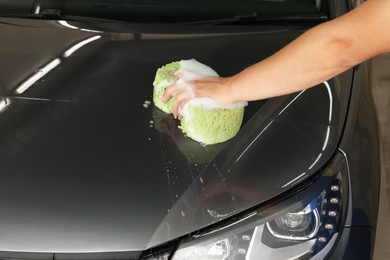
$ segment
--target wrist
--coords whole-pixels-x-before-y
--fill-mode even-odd
[[[232,76],[224,78],[223,87],[221,95],[224,99],[224,103],[231,105],[240,102],[247,101],[241,99],[239,93],[239,84],[236,84],[240,81],[238,80],[237,79],[237,75]]]

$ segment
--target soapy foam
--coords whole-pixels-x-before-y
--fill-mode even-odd
[[[182,73],[182,77],[178,80],[178,84],[185,86],[185,91],[189,92],[191,98],[185,105],[183,109],[180,113],[182,116],[186,116],[186,113],[188,105],[192,105],[201,107],[203,109],[209,109],[207,110],[216,109],[235,109],[243,107],[247,105],[247,102],[241,102],[231,105],[226,105],[220,104],[214,100],[210,98],[194,98],[195,95],[193,87],[190,82],[191,81],[203,78],[204,77],[220,77],[213,69],[206,65],[199,62],[194,59],[180,61],[181,65],[179,72]]]
[[[177,82],[180,85],[184,86],[185,90],[184,91],[188,92],[191,98],[195,97],[195,95],[193,87],[191,83],[191,81],[192,81],[203,78],[204,77],[218,77],[219,75],[213,69],[206,65],[201,63],[194,59],[189,59],[191,60],[181,60],[180,63],[180,68],[178,72],[183,74]]]
[[[200,107],[203,109],[213,109],[217,108],[224,109],[236,109],[244,107],[247,105],[247,102],[238,102],[231,105],[224,105],[219,103],[212,99],[207,97],[202,97],[204,98],[196,98],[189,100],[189,104]]]
[[[186,80],[193,80],[198,79],[205,76],[213,77],[217,77],[219,76],[216,71],[215,71],[210,67],[206,65],[201,63],[194,59],[189,59],[191,60],[182,60],[180,61],[181,67],[179,71],[180,72],[190,72],[188,73],[184,73],[184,78],[187,77],[189,78]]]

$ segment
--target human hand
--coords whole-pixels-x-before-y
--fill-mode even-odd
[[[173,105],[173,115],[177,117],[181,116],[181,112],[184,106],[190,99],[195,98],[206,97],[210,98],[223,105],[230,105],[235,102],[230,101],[226,91],[229,85],[229,78],[217,77],[205,77],[199,78],[192,80],[180,80],[183,76],[183,72],[177,72],[172,74],[179,79],[169,87],[164,94],[162,98],[162,102],[168,102],[172,98],[174,98]]]

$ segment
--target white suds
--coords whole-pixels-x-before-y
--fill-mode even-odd
[[[203,98],[195,98],[191,99],[186,103],[181,111],[180,111],[182,116],[188,116],[187,114],[189,105],[196,106],[201,108],[205,110],[220,109],[236,109],[241,108],[247,106],[248,102],[239,102],[232,105],[225,105],[221,104],[210,98],[205,97]]]
[[[190,82],[205,77],[220,77],[213,69],[206,65],[199,62],[194,59],[189,60],[181,60],[181,69],[178,71],[183,74],[177,82],[177,83],[185,87],[185,91],[187,91],[192,99],[186,103],[183,109],[180,113],[182,116],[186,116],[186,112],[189,105],[199,106],[203,109],[209,109],[207,110],[216,109],[235,109],[243,107],[247,105],[247,102],[240,102],[230,106],[221,104],[210,98],[205,97],[203,98],[192,98],[195,96],[193,88]]]
[[[189,59],[191,60],[182,60],[180,61],[181,67],[179,71],[184,73],[183,78],[187,80],[195,80],[201,78],[205,76],[212,77],[217,77],[219,76],[216,71],[213,70],[213,69],[206,65],[201,63],[194,59]]]
[[[247,102],[239,102],[232,105],[225,105],[221,104],[210,98],[205,97],[203,98],[194,98],[188,101],[190,102],[187,102],[191,105],[200,107],[203,109],[213,109],[217,108],[224,109],[234,109],[241,108],[247,105]]]
[[[182,75],[178,81],[177,79],[177,84],[185,87],[185,91],[189,93],[190,97],[194,97],[195,95],[191,81],[192,81],[203,78],[204,77],[219,77],[219,75],[213,69],[206,65],[201,63],[194,59],[189,59],[191,60],[181,60],[180,63],[180,68],[178,72],[182,74]]]

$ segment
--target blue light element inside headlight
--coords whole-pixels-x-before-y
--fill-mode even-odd
[[[195,236],[183,242],[173,255],[173,259],[187,259],[223,260],[282,259],[308,259],[313,257],[320,259],[326,256],[335,243],[341,228],[342,210],[345,206],[348,189],[343,183],[349,183],[342,179],[347,178],[345,163],[340,162],[340,156],[335,164],[330,167],[333,174],[329,175],[325,172],[320,178],[316,185],[309,186],[308,190],[304,190],[276,205],[277,209],[270,208],[258,210],[244,217],[240,220],[199,236]],[[320,181],[321,185],[316,186]],[[306,195],[311,194],[311,198]]]

